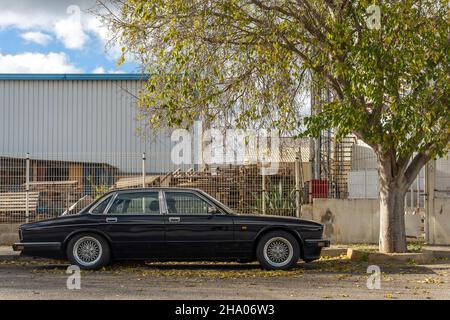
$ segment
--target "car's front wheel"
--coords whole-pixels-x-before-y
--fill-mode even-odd
[[[70,262],[77,265],[83,269],[98,269],[106,265],[110,262],[110,249],[106,240],[102,237],[96,234],[85,233],[74,236],[69,242],[67,246],[67,256]]]
[[[283,270],[288,269],[294,266],[299,259],[300,251],[299,244],[293,235],[285,231],[274,231],[262,236],[258,243],[256,251],[256,255],[259,262],[263,268],[267,269],[278,270],[276,269]]]

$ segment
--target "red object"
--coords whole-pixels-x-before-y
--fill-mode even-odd
[[[310,188],[309,192],[313,199],[314,198],[328,198],[328,181],[326,180],[311,180],[310,183]]]

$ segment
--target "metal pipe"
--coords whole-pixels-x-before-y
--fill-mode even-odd
[[[266,213],[266,195],[265,178],[265,171],[263,167],[262,174],[262,214],[265,215]]]
[[[29,200],[30,178],[29,174],[30,168],[30,156],[28,152],[26,155],[26,175],[25,173],[26,179],[25,187],[26,195],[26,212],[25,210],[26,221],[28,224],[29,220]]]
[[[146,178],[145,166],[146,156],[145,152],[143,153],[142,154],[142,187],[145,188],[146,186],[145,178]]]
[[[297,155],[295,165],[295,183],[296,203],[296,215],[298,219],[301,215],[300,192],[300,169],[301,161],[300,163],[299,158]]]

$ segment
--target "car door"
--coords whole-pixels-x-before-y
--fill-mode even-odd
[[[216,207],[204,196],[194,191],[172,191],[164,190],[166,225],[166,241],[168,252],[171,258],[182,259],[202,259],[225,258],[232,258],[234,254],[233,249],[234,241],[233,220],[232,216],[220,211],[212,212]]]
[[[106,214],[103,215],[105,220],[103,226],[103,230],[111,239],[113,248],[114,256],[120,259],[126,259],[142,258],[155,259],[164,258],[164,240],[165,235],[164,222],[164,218],[160,210],[161,206],[162,196],[158,190],[153,191],[130,191],[117,193],[106,210]]]

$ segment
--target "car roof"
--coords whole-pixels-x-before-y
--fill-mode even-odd
[[[203,191],[197,188],[169,187],[147,187],[145,188],[130,188],[114,189],[110,191],[111,193],[116,192],[139,192],[163,190],[166,191],[194,191],[201,192]]]

